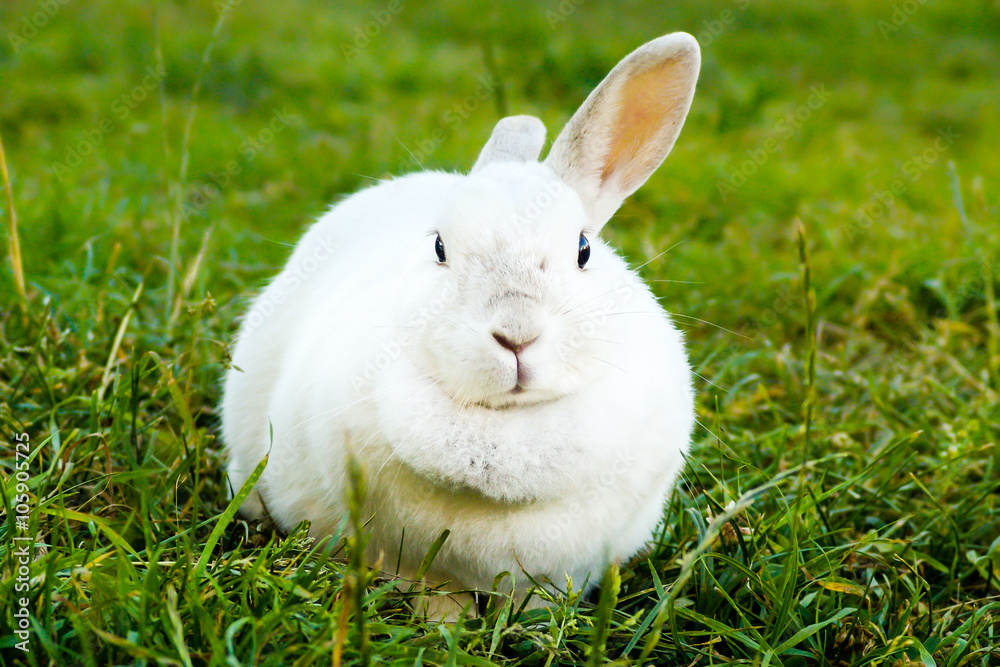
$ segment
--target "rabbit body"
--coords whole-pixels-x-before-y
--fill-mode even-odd
[[[694,415],[690,372],[681,336],[645,285],[597,235],[607,218],[664,158],[681,127],[667,127],[678,103],[686,115],[697,71],[697,46],[689,36],[670,35],[640,49],[614,71],[567,126],[544,163],[535,161],[545,134],[538,121],[524,117],[502,120],[470,175],[424,172],[382,183],[351,196],[323,216],[300,241],[284,270],[260,295],[244,319],[225,382],[222,412],[231,487],[238,489],[265,455],[270,454],[264,473],[241,510],[250,517],[268,513],[284,530],[307,518],[316,537],[334,534],[345,525],[348,457],[354,456],[368,473],[364,515],[371,519],[370,558],[382,560],[382,568],[412,578],[431,544],[446,530],[451,532],[426,576],[451,590],[490,590],[498,573],[510,572],[520,596],[532,579],[562,587],[568,574],[576,586],[596,584],[609,561],[628,559],[650,541],[687,451]],[[663,121],[646,137],[643,118],[618,158],[613,130],[625,121],[596,95],[629,109],[629,85],[670,62],[691,82],[678,101],[661,101]],[[655,145],[656,155],[636,154],[634,142]]]

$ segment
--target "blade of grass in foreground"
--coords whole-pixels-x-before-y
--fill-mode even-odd
[[[653,618],[650,624],[643,621],[621,654],[619,659],[627,659],[628,654],[641,641],[643,632],[648,631],[643,649],[637,662],[644,664],[659,643],[662,635],[664,624],[669,622],[678,649],[683,650],[679,637],[674,616],[676,610],[674,606],[677,596],[691,577],[696,566],[701,558],[710,548],[721,531],[721,526],[730,521],[751,506],[756,499],[788,478],[799,474],[799,465],[780,473],[763,484],[745,492],[709,523],[703,536],[695,547],[685,554],[681,562],[681,571],[669,588],[666,597],[662,597],[646,618]],[[809,463],[814,466],[819,460]]]
[[[446,529],[442,533],[431,546],[419,566],[416,575],[416,580],[419,581],[424,577],[431,566],[441,548],[450,535],[450,531]]]
[[[587,663],[590,667],[597,667],[605,662],[606,646],[613,612],[617,604],[621,586],[621,580],[618,563],[613,561],[606,571],[601,586],[601,591],[598,605],[596,610],[595,625]]]
[[[252,473],[234,496],[214,527],[204,547],[194,570],[194,578],[198,579],[204,574],[211,554],[226,528],[253,489],[265,469],[269,456],[265,456],[258,464]]]
[[[124,538],[116,532],[100,517],[91,514],[87,514],[66,508],[62,508],[40,507],[39,512],[60,518],[63,518],[87,524],[91,522],[116,546],[127,552],[137,559],[141,560],[138,554]]]
[[[0,139],[0,175],[2,175],[8,209],[8,231],[9,259],[15,284],[22,303],[22,307],[26,308],[27,300],[23,267],[17,223],[16,213],[14,207],[9,175],[4,154],[2,139]]]

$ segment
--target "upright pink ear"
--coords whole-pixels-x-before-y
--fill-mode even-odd
[[[629,196],[640,187],[664,160],[674,145],[690,108],[700,67],[700,51],[697,41],[690,34],[679,32],[658,38],[638,48],[619,63],[587,98],[556,139],[546,161],[556,174],[579,194],[588,210],[591,225],[599,230]]]

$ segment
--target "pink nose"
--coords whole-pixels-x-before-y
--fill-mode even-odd
[[[519,342],[513,340],[505,334],[498,332],[493,332],[493,337],[500,346],[512,352],[517,356],[523,349],[537,340],[538,336],[536,336],[528,340]]]

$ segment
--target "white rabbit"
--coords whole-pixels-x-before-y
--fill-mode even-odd
[[[451,532],[425,577],[448,591],[490,590],[497,573],[511,572],[518,597],[530,587],[529,577],[561,588],[569,574],[575,586],[596,585],[609,562],[629,559],[651,540],[688,448],[694,416],[691,375],[681,337],[646,286],[598,236],[603,225],[669,154],[689,110],[700,65],[699,44],[687,33],[675,33],[650,41],[620,62],[568,122],[544,162],[537,162],[546,131],[536,117],[501,119],[469,175],[434,172],[417,173],[371,187],[334,206],[303,237],[286,267],[256,300],[241,328],[225,383],[222,411],[230,486],[237,491],[269,450],[269,463],[242,511],[253,518],[267,513],[285,530],[308,518],[313,536],[331,535],[344,524],[347,458],[354,455],[368,472],[364,516],[370,519],[370,557],[384,556],[384,567],[412,578],[429,547],[447,529]],[[428,597],[428,613],[453,618],[470,597]]]

